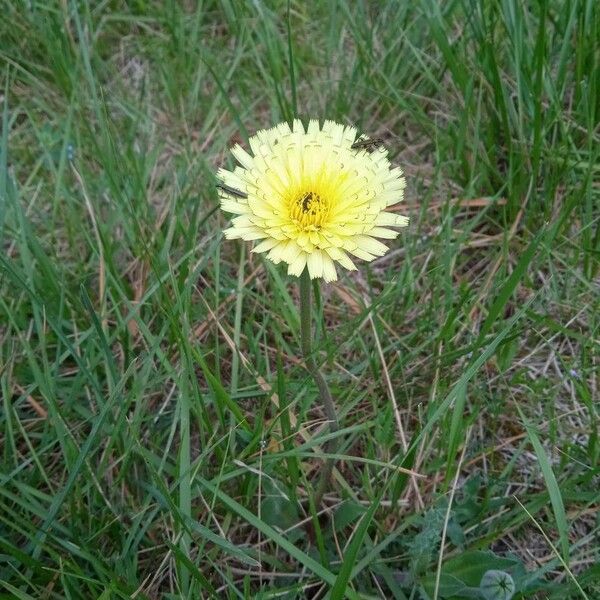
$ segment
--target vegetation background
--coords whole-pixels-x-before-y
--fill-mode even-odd
[[[600,599],[600,495],[598,421],[600,193],[600,4],[594,0],[302,1],[47,0],[0,1],[0,251],[0,597],[5,598],[484,598]],[[317,312],[325,324],[316,337],[316,355],[331,382],[343,425],[334,485],[322,508],[311,505],[312,487],[321,464],[325,419],[300,356],[296,281],[238,243],[221,243],[227,217],[219,211],[214,170],[232,162],[227,148],[259,129],[294,116],[330,118],[384,138],[393,161],[404,168],[409,186],[403,210],[412,220],[387,255],[323,288]],[[503,591],[490,578],[508,581]]]

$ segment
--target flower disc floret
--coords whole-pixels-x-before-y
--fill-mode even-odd
[[[224,211],[235,214],[231,226],[224,231],[227,238],[259,241],[252,251],[262,253],[274,263],[287,262],[289,274],[299,276],[307,267],[311,278],[337,279],[336,263],[347,269],[357,269],[349,255],[368,261],[384,254],[389,248],[376,238],[394,239],[399,233],[390,227],[405,227],[409,218],[384,210],[403,199],[405,181],[400,168],[391,166],[385,149],[381,147],[371,152],[352,146],[358,138],[356,129],[327,120],[320,129],[318,121],[310,121],[306,131],[300,120],[295,120],[291,129],[286,122],[256,133],[249,141],[252,155],[236,144],[231,150],[239,165],[232,171],[220,169],[218,175],[224,185],[220,190],[221,206]]]

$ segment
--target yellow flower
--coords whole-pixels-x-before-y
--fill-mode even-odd
[[[231,227],[224,231],[227,239],[261,240],[253,252],[267,252],[267,258],[276,264],[282,261],[288,264],[288,274],[299,276],[307,266],[311,278],[337,279],[335,262],[348,269],[357,269],[348,254],[369,261],[384,254],[389,248],[375,238],[394,239],[399,233],[388,227],[402,227],[408,225],[408,218],[384,211],[387,207],[402,200],[405,180],[399,167],[392,168],[385,149],[379,147],[370,152],[356,136],[357,130],[328,120],[320,129],[318,121],[311,120],[306,131],[299,120],[295,120],[292,129],[285,122],[271,129],[258,131],[249,141],[253,156],[237,145],[231,150],[240,165],[232,171],[220,169],[218,175],[224,185],[220,187],[221,206],[224,211],[235,214]]]

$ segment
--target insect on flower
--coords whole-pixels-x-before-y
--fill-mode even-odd
[[[247,194],[229,186],[222,184],[217,184],[216,187],[226,194],[240,198],[247,198],[248,196]]]
[[[321,128],[317,120],[311,120],[306,128],[296,119],[291,127],[285,122],[271,129],[258,131],[249,141],[251,154],[236,144],[231,151],[240,165],[231,170],[219,169],[221,209],[235,215],[229,228],[224,231],[226,238],[260,242],[252,249],[275,263],[286,262],[291,275],[300,276],[306,267],[311,278],[337,279],[336,263],[349,270],[357,269],[350,256],[369,261],[386,253],[389,248],[376,238],[395,239],[399,233],[392,229],[408,225],[408,217],[385,210],[403,199],[405,181],[401,168],[392,166],[383,147],[376,152],[359,152],[355,150],[373,147],[376,140],[357,139],[356,128],[326,120]]]
[[[363,149],[367,151],[367,152],[371,152],[380,147],[384,144],[384,140],[381,138],[375,138],[371,139],[364,136],[358,140],[351,145],[351,149],[358,150]]]

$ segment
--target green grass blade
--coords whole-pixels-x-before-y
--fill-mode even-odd
[[[352,577],[352,572],[356,562],[358,554],[363,546],[363,542],[376,512],[379,507],[381,498],[385,489],[384,487],[377,496],[373,499],[367,512],[362,516],[358,525],[352,536],[350,544],[344,551],[342,565],[330,593],[331,600],[342,600],[346,597],[347,587]]]
[[[550,499],[558,531],[562,553],[562,558],[568,566],[570,560],[569,541],[568,533],[569,529],[561,491],[548,457],[533,426],[529,423],[518,404],[516,406],[529,438],[536,453]]]
[[[199,477],[198,480],[200,484],[234,512],[278,545],[307,569],[316,575],[324,582],[334,586],[336,580],[336,576],[312,558],[289,541],[274,529],[236,501],[209,482]],[[358,600],[358,596],[354,592],[348,593],[348,597],[354,600]]]

